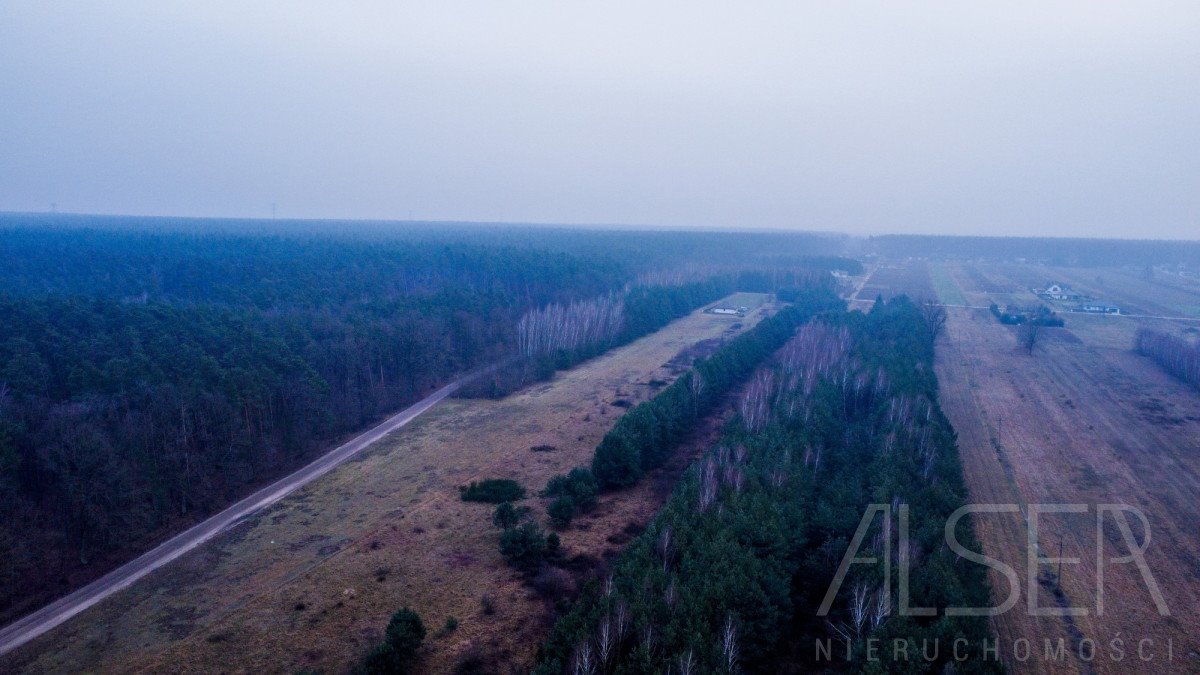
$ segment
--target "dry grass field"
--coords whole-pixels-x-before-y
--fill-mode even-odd
[[[989,263],[961,266],[968,275],[974,274],[993,283],[977,283],[974,279],[970,282],[996,297],[996,301],[1004,304],[1008,297],[1028,303],[1037,299],[1028,289],[1042,287],[1052,282],[1065,284],[1072,289],[1090,297],[1118,305],[1124,314],[1188,318],[1200,318],[1200,287],[1159,274],[1148,277],[1143,274],[1126,269],[1106,268],[1077,268],[1031,265]],[[1048,301],[1054,308],[1061,311],[1068,310],[1077,303],[1072,301],[1059,303]]]
[[[481,478],[514,478],[535,495],[551,476],[589,462],[595,445],[628,405],[644,400],[677,375],[698,344],[710,346],[758,322],[771,308],[761,307],[742,319],[695,312],[655,333],[500,401],[450,399],[366,453],[251,519],[0,661],[0,668],[34,672],[295,672],[303,668],[342,673],[379,640],[390,614],[406,604],[420,612],[430,633],[419,656],[421,672],[446,672],[475,655],[500,672],[527,669],[548,621],[549,607],[505,565],[497,549],[498,534],[490,522],[492,506],[461,502],[457,487]],[[717,429],[722,415],[716,415],[686,443],[677,461],[628,491],[603,497],[597,510],[561,534],[565,552],[580,567],[595,566],[614,553],[660,507],[674,476]],[[526,502],[544,522],[542,501],[532,495]],[[456,631],[441,630],[449,616],[459,621]],[[483,610],[483,596],[494,600],[494,613]],[[543,581],[570,585],[570,577]],[[533,446],[553,446],[553,451],[532,451]]]
[[[858,300],[872,302],[880,295],[885,301],[897,295],[906,294],[913,298],[935,297],[927,266],[924,262],[915,261],[887,263],[878,265],[870,274],[856,296]]]
[[[1026,610],[1028,587],[1016,609],[994,619],[1003,657],[1014,672],[1200,672],[1200,500],[1200,396],[1129,350],[1136,327],[1149,324],[1181,333],[1189,324],[1119,317],[1066,314],[1067,328],[1048,329],[1032,357],[1018,348],[1014,330],[997,323],[985,309],[951,309],[946,337],[939,344],[938,370],[942,405],[956,429],[971,499],[978,503],[1017,503],[1023,515],[986,515],[975,520],[986,553],[1013,566],[1025,579],[1029,504],[1087,504],[1087,513],[1043,515],[1037,543],[1042,556],[1079,557],[1079,564],[1052,565],[1039,565],[1036,587],[1039,607],[1088,607],[1086,616],[1034,617]],[[1160,616],[1141,577],[1133,565],[1108,565],[1105,574],[1105,612],[1096,615],[1096,562],[1098,538],[1108,558],[1127,551],[1111,518],[1097,530],[1096,504],[1130,504],[1146,513],[1152,537],[1145,559],[1168,604],[1170,616]],[[1085,273],[1014,265],[952,265],[946,270],[970,304],[1032,302],[1029,285],[1042,285],[1047,274],[1083,287]],[[1141,301],[1135,285],[1123,279],[1113,298],[1152,313],[1184,314],[1158,294]],[[1067,640],[1068,657],[1060,662],[1039,658],[1044,638]],[[1035,657],[1023,663],[1013,658],[1012,643],[1021,637],[1033,642]],[[1154,639],[1152,662],[1140,661],[1135,652],[1141,639]],[[997,572],[991,581],[999,599],[1007,595],[1008,582]],[[1077,656],[1089,639],[1098,649],[1091,662]],[[1122,639],[1125,659],[1115,662],[1111,640]],[[1117,289],[1117,277],[1102,273],[1106,288]],[[1140,541],[1145,534],[1133,518],[1133,531]]]

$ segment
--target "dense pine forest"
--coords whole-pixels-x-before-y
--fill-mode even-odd
[[[839,239],[813,235],[595,231],[539,228],[369,224],[355,229],[343,224],[17,216],[0,216],[0,619],[12,618],[134,554],[310,457],[345,434],[358,430],[473,367],[515,358],[522,365],[517,382],[488,384],[492,396],[646,333],[740,285],[776,286],[796,277],[781,268],[854,268],[858,263],[836,257]],[[736,272],[747,265],[771,269],[756,276]]]
[[[817,610],[869,504],[888,504],[893,512],[908,508],[910,540],[902,550],[909,568],[912,607],[989,606],[985,569],[958,561],[942,541],[943,523],[966,498],[953,432],[938,407],[931,334],[918,307],[902,297],[875,306],[868,314],[826,311],[798,330],[753,376],[720,443],[691,467],[655,520],[621,555],[609,576],[593,581],[557,623],[539,654],[539,673],[791,672],[797,669],[916,672],[951,668],[953,640],[965,638],[954,672],[999,671],[998,663],[981,659],[980,646],[990,632],[985,618],[897,616],[880,568],[854,567],[826,617]],[[878,638],[891,655],[893,638],[906,642],[911,662],[868,662],[864,645]],[[877,518],[860,555],[882,555],[894,536],[885,535]],[[969,549],[980,550],[964,521],[957,536]],[[942,648],[929,662],[921,648],[936,641]],[[616,475],[636,474],[636,462],[613,464],[627,467]],[[833,645],[824,661],[816,644]]]

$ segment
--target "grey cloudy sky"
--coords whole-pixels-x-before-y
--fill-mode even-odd
[[[277,201],[280,216],[488,220],[824,229],[854,232],[941,232],[1198,238],[1200,229],[1200,2],[615,2],[168,2],[59,2],[0,0],[0,210],[48,210],[106,213],[266,216]]]

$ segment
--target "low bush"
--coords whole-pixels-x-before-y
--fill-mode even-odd
[[[577,591],[576,583],[570,573],[558,567],[547,566],[543,569],[532,579],[531,584],[535,592],[543,598],[552,600],[567,599],[573,597]]]
[[[496,603],[495,596],[490,593],[484,593],[480,599],[481,610],[484,615],[489,616],[496,614]]]
[[[598,486],[594,476],[588,468],[578,467],[566,474],[552,477],[542,493],[542,497],[556,498],[547,510],[554,527],[566,527],[578,511],[586,512],[595,507],[597,500]]]
[[[569,525],[576,512],[576,504],[574,499],[570,496],[565,495],[557,498],[549,505],[547,512],[552,526],[556,528],[564,528]]]
[[[426,631],[418,614],[406,606],[394,614],[388,624],[383,642],[369,655],[364,666],[365,673],[374,674],[410,673],[411,662],[417,650],[421,645],[426,635]]]
[[[501,536],[499,545],[500,551],[510,565],[525,571],[532,571],[539,567],[547,552],[547,540],[540,527],[532,521],[527,521],[519,526],[505,530]]]
[[[528,507],[516,507],[510,502],[502,502],[496,509],[493,514],[492,522],[498,528],[506,530],[516,526],[519,522],[525,518],[529,511]]]
[[[598,487],[595,477],[589,469],[582,467],[578,467],[563,475],[552,477],[541,495],[545,497],[556,497],[571,496],[580,510],[587,511],[595,506]]]
[[[472,482],[468,486],[460,488],[460,496],[465,501],[490,503],[497,504],[519,500],[525,498],[525,490],[519,483],[510,479],[488,479],[480,482]]]
[[[498,672],[497,668],[491,664],[485,652],[479,645],[472,643],[459,655],[452,672],[456,675],[483,675]]]

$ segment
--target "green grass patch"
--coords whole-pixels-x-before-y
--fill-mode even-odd
[[[744,306],[751,310],[755,309],[762,305],[768,296],[762,293],[744,292],[736,292],[718,303],[719,306],[740,307]]]
[[[949,305],[968,305],[967,301],[960,288],[951,276],[946,268],[941,265],[934,264],[929,266],[929,273],[932,284],[940,302]]]

